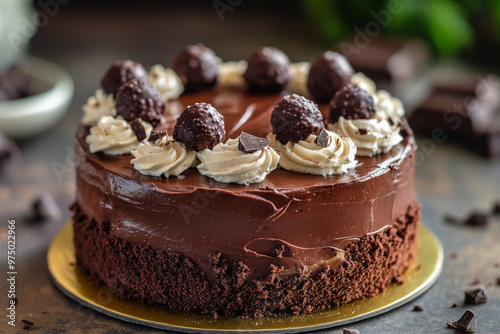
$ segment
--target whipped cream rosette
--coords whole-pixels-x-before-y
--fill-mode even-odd
[[[196,153],[191,150],[187,150],[184,144],[175,141],[164,131],[153,132],[149,141],[142,142],[137,148],[131,152],[134,157],[131,161],[135,169],[144,175],[157,176],[157,177],[164,176],[167,178],[171,176],[177,176],[189,168],[195,166],[196,162]]]
[[[247,68],[247,62],[243,60],[244,61],[236,61],[222,62],[222,61],[218,64],[218,68],[219,72],[217,80],[217,85],[221,87],[227,87],[242,88],[246,86],[245,80],[243,76]]]
[[[82,110],[84,114],[81,120],[82,124],[87,125],[95,125],[98,119],[102,116],[116,116],[115,102],[113,94],[106,94],[103,89],[98,89],[93,96],[89,97],[86,104],[82,106]]]
[[[196,154],[201,163],[197,167],[199,172],[203,175],[213,178],[219,182],[244,184],[259,183],[263,181],[268,173],[276,169],[279,159],[278,154],[269,146],[269,141],[263,138],[259,138],[245,133],[242,133],[237,139],[230,139],[225,143],[219,143],[214,148],[202,150]]]
[[[392,97],[385,91],[376,91],[373,83],[367,78],[359,74],[355,79],[351,80],[357,84],[349,84],[340,89],[335,95],[330,104],[330,115],[328,129],[345,137],[352,139],[357,148],[357,155],[370,157],[379,154],[387,152],[404,139],[400,134],[400,126],[401,118],[405,114],[400,100]],[[370,90],[374,94],[369,94]]]
[[[118,117],[108,116],[101,116],[98,120],[96,125],[92,126],[86,139],[86,141],[89,145],[90,153],[101,152],[112,155],[117,155],[128,154],[139,145],[139,141],[135,131],[129,123],[119,116]],[[146,139],[149,136],[153,128],[150,124],[138,119],[143,129]]]
[[[180,78],[175,71],[170,68],[166,68],[159,64],[157,64],[152,66],[148,72],[148,80],[151,85],[157,88],[162,98],[163,102],[177,99],[184,91],[184,86]]]

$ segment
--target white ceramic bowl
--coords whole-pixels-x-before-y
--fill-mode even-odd
[[[23,98],[7,101],[0,101],[0,131],[9,137],[17,139],[31,137],[41,133],[55,124],[63,115],[68,108],[73,96],[74,90],[74,84],[72,78],[66,70],[55,64],[36,57],[31,56],[27,58],[30,67],[31,75],[35,80],[47,85],[49,89],[39,94]]]

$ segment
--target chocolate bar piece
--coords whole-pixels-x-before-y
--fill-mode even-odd
[[[500,156],[500,115],[498,111],[500,107],[500,81],[497,77],[492,75],[484,76],[460,71],[444,73],[433,82],[433,88],[428,98],[419,105],[409,117],[409,123],[415,132],[432,133],[438,131],[453,139],[461,141],[472,147],[480,153],[489,157],[495,157]]]
[[[410,40],[382,37],[362,39],[361,36],[355,36],[352,42],[346,42],[339,44],[338,48],[340,52],[344,54],[356,72],[362,72],[369,77],[373,79],[376,83],[387,82],[391,83],[405,81],[411,78],[423,67],[429,62],[430,57],[428,47],[421,41],[414,39]]]

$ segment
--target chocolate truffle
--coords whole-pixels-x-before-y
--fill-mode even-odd
[[[262,47],[250,56],[247,60],[248,65],[244,77],[248,84],[251,91],[259,93],[273,93],[281,91],[290,79],[289,66],[290,62],[288,57],[279,49],[272,47]]]
[[[194,45],[190,45],[181,50],[174,58],[172,64],[172,68],[179,76],[184,86],[186,92],[193,92],[211,88],[215,85],[218,74],[217,57],[215,53],[212,49],[208,48],[201,44]]]
[[[124,84],[119,90],[116,96],[116,107],[117,115],[122,116],[126,121],[130,122],[137,118],[141,118],[142,120],[155,126],[160,122],[164,108],[164,104],[158,91],[155,87],[149,84],[146,80],[140,79],[132,79]]]
[[[316,104],[302,96],[292,94],[284,97],[275,106],[272,112],[271,119],[271,124],[273,129],[273,133],[276,134],[276,139],[285,144],[289,141],[296,143],[307,138],[311,134],[318,134],[324,126],[322,115]]]
[[[104,76],[101,80],[101,86],[106,94],[113,94],[114,97],[116,97],[118,91],[121,86],[127,82],[133,79],[137,79],[146,78],[147,74],[145,70],[141,64],[130,60],[115,61],[108,69]]]
[[[311,65],[308,77],[307,85],[311,95],[317,102],[326,102],[330,101],[337,91],[342,87],[350,83],[351,76],[355,73],[353,69],[344,56],[332,51],[326,51],[314,61]]]
[[[342,116],[347,119],[370,119],[375,117],[375,108],[374,101],[371,95],[363,89],[353,84],[349,84],[339,89],[330,103],[330,110],[329,123],[336,123],[341,115]]]
[[[196,103],[193,105],[187,107],[177,119],[174,129],[173,136],[174,140],[181,142],[187,147],[185,148],[199,151],[205,149],[211,149],[225,138],[225,131],[223,117],[214,107],[207,103]]]

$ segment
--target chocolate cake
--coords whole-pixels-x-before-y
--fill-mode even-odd
[[[403,283],[403,273],[415,260],[420,209],[414,192],[414,177],[416,145],[411,131],[399,109],[398,101],[375,90],[372,82],[355,73],[350,89],[361,95],[342,95],[345,101],[364,99],[352,108],[364,117],[350,117],[347,102],[337,123],[327,124],[332,112],[328,101],[315,105],[307,89],[308,63],[290,64],[282,52],[274,48],[263,48],[250,57],[251,67],[244,62],[223,63],[217,59],[217,83],[195,89],[186,80],[208,76],[189,72],[208,68],[212,79],[214,66],[185,67],[182,58],[213,64],[214,52],[199,45],[188,57],[176,57],[176,67],[182,68],[182,74],[156,64],[148,72],[148,79],[132,78],[116,94],[129,94],[124,105],[114,102],[112,93],[98,91],[84,107],[85,116],[76,134],[77,194],[73,208],[74,234],[78,268],[95,282],[110,287],[120,298],[137,300],[149,304],[163,304],[175,310],[220,316],[257,317],[307,313],[379,294],[392,282]],[[256,73],[247,73],[254,67],[269,77],[261,80]],[[383,101],[392,101],[390,111],[384,111]],[[352,139],[343,132],[357,127]],[[127,121],[121,115],[128,108]],[[182,94],[182,86],[192,87]]]

